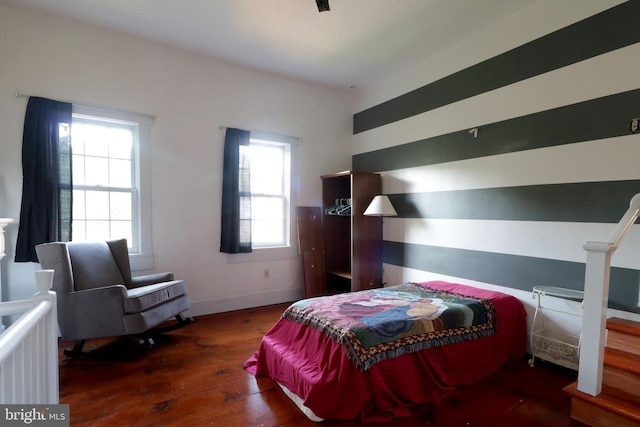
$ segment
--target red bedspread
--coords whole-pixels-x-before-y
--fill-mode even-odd
[[[347,357],[343,348],[320,332],[284,318],[279,320],[263,339],[259,349],[245,364],[246,369],[254,375],[267,376],[280,383],[304,400],[304,404],[319,417],[326,419],[359,419],[363,421],[385,421],[410,414],[409,407],[416,404],[435,403],[452,393],[455,387],[473,382],[500,368],[507,360],[523,356],[526,344],[526,313],[520,301],[509,295],[466,286],[437,281],[428,283],[428,287],[491,300],[496,309],[496,334],[468,341],[445,345],[381,361],[366,371],[361,371]]]

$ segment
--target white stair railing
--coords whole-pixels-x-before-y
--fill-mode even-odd
[[[36,279],[38,290],[33,299],[0,303],[0,316],[22,315],[0,335],[0,404],[59,404],[59,388],[56,297],[55,292],[51,291],[53,275],[53,270],[36,271]]]
[[[606,321],[609,293],[610,267],[611,257],[622,241],[640,214],[640,192],[631,199],[629,208],[610,234],[605,242],[588,242],[583,246],[587,253],[585,276],[582,327],[582,335],[579,364],[578,385],[578,390],[596,397],[602,390],[602,378],[606,328]]]

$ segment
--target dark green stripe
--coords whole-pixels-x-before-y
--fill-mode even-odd
[[[631,198],[640,191],[640,180],[588,182],[463,190],[435,192],[392,194],[388,196],[400,217],[409,218],[436,218],[459,219],[577,222],[617,223],[628,208]]]
[[[490,124],[480,126],[477,139],[466,130],[438,136],[380,150],[354,155],[352,161],[354,170],[372,172],[376,172],[434,164],[561,145],[626,135],[630,134],[630,121],[640,113],[640,88],[583,102]]]
[[[403,267],[441,274],[528,291],[537,285],[553,285],[572,289],[583,290],[585,275],[585,264],[581,263],[541,258],[459,249],[385,241],[383,241],[383,262]],[[611,272],[609,307],[640,313],[640,309],[637,306],[640,278],[640,271],[632,269],[612,267]]]
[[[640,25],[638,21],[640,14],[640,0],[631,0],[610,9],[537,39],[504,53],[383,103],[358,113],[354,115],[353,130],[355,134],[403,119],[464,99],[548,72],[640,41]]]

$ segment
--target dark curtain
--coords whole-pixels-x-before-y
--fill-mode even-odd
[[[35,245],[56,241],[67,241],[71,240],[72,195],[70,127],[72,118],[72,104],[36,97],[30,97],[28,103],[25,116],[22,148],[23,188],[20,218],[15,258],[15,262],[38,262],[35,250]]]
[[[251,233],[251,205],[249,152],[250,132],[232,128],[227,128],[225,137],[223,175],[221,230],[221,236],[220,251],[227,253],[245,253],[252,252]]]

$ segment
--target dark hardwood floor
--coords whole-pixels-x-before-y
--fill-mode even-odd
[[[185,427],[218,425],[223,426],[318,426],[305,417],[271,379],[254,377],[243,369],[243,363],[258,347],[261,338],[277,320],[286,304],[266,307],[199,317],[191,325],[159,337],[154,347],[137,356],[130,353],[134,346],[127,340],[88,340],[84,348],[94,354],[91,359],[67,359],[61,352],[72,343],[60,342],[60,402],[70,405],[71,426],[176,426]],[[384,424],[399,427],[428,425],[441,426],[576,426],[582,425],[570,419],[570,400],[561,389],[576,379],[576,373],[541,361],[532,369],[524,358],[508,364],[500,371],[476,383],[462,388],[439,405],[425,405],[414,408],[411,417]],[[340,427],[364,425],[355,421],[324,421],[321,425]]]

